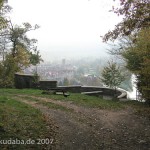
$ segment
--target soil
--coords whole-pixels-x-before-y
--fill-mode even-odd
[[[55,100],[45,98],[37,97],[41,101],[50,102],[62,106],[71,111],[68,111],[60,109],[50,108],[35,101],[31,101],[27,100],[20,95],[16,98],[38,109],[47,117],[47,121],[52,120],[55,130],[57,130],[55,145],[54,150],[150,150],[150,121],[148,118],[141,116],[135,114],[133,108],[129,107],[119,110],[110,110],[94,108],[90,108],[77,105],[72,102]]]

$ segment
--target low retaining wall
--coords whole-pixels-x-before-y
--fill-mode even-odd
[[[68,92],[77,93],[87,93],[87,96],[89,91],[89,95],[95,96],[108,97],[106,96],[111,97],[115,97],[113,96],[117,97],[121,95],[123,93],[119,90],[116,90],[108,88],[101,87],[91,86],[58,86],[58,88],[67,90]],[[94,92],[96,91],[102,91],[100,92]],[[126,99],[126,95],[124,95],[125,97]]]
[[[102,95],[102,91],[93,91],[91,92],[82,92],[81,94],[92,96],[100,97]]]
[[[86,92],[99,91],[103,91],[99,94],[101,95],[105,96],[104,95],[110,96],[114,96],[115,94],[116,97],[120,95],[121,95],[121,91],[116,90],[108,88],[101,87],[87,86],[82,86],[81,91],[82,92]]]
[[[113,97],[120,98],[127,98],[127,97],[126,93],[120,90],[116,90],[108,88],[101,87],[95,86],[73,86],[57,86],[57,81],[39,81],[38,84],[39,84],[39,88],[43,90],[53,89],[56,88],[63,89],[69,92],[76,93],[80,93],[88,95],[96,96],[106,98],[104,97],[108,97],[113,98]],[[31,75],[25,75],[15,74],[15,82],[16,88],[35,88],[35,76]],[[38,82],[38,79],[37,80]]]
[[[46,81],[42,80],[44,81],[39,81],[40,89],[45,90],[47,90],[51,88],[56,88],[57,86],[57,81]]]
[[[69,92],[76,93],[81,93],[81,90],[82,86],[58,86],[58,88],[63,89],[64,89]]]

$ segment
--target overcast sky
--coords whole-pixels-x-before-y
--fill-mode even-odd
[[[53,59],[71,58],[88,57],[86,56],[95,57],[101,57],[102,55],[106,55],[106,44],[103,44],[100,35],[104,35],[107,31],[114,28],[115,24],[116,24],[121,20],[114,13],[110,13],[109,11],[115,3],[111,0],[45,0],[41,1],[35,0],[9,0],[8,3],[13,8],[11,16],[13,23],[21,24],[23,22],[28,22],[32,24],[32,25],[36,24],[40,25],[40,29],[31,32],[30,37],[38,39],[38,48],[41,52],[42,56],[46,61],[50,61]]]

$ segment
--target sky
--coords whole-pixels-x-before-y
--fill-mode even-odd
[[[84,57],[94,57],[98,58],[103,57],[107,55],[107,50],[108,46],[102,42],[100,36],[105,34],[109,30],[113,29],[116,24],[121,20],[116,14],[108,11],[116,4],[113,0],[45,0],[41,1],[33,0],[8,0],[8,4],[13,8],[11,15],[12,22],[15,24],[20,24],[20,25],[24,22],[28,22],[32,24],[32,25],[37,24],[41,27],[37,30],[29,32],[29,37],[38,39],[38,49],[39,49],[43,59],[46,61],[57,60],[65,58],[72,59]]]

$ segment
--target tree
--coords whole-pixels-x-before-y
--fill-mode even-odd
[[[2,55],[2,59],[0,63],[0,71],[1,69],[0,76],[0,82],[1,86],[6,86],[10,87],[13,86],[14,79],[14,75],[15,73],[20,71],[32,64],[33,65],[39,64],[42,60],[36,45],[37,41],[36,39],[31,39],[27,37],[27,33],[33,30],[35,30],[39,28],[39,26],[37,25],[33,26],[32,27],[30,23],[23,23],[20,27],[19,25],[15,25],[11,22],[10,18],[5,15],[11,10],[11,7],[7,5],[1,0],[0,3],[0,54]]]
[[[101,76],[102,76],[101,79],[101,80],[103,83],[111,88],[117,89],[115,88],[118,87],[124,80],[125,79],[121,72],[119,65],[118,67],[116,63],[112,62],[108,62],[108,65],[103,68]]]
[[[23,23],[22,26],[14,25],[12,24],[11,20],[9,20],[7,28],[4,29],[6,30],[2,30],[0,34],[1,35],[1,39],[7,39],[8,43],[7,48],[8,46],[10,50],[10,54],[14,57],[13,58],[17,57],[18,51],[27,51],[29,52],[33,50],[34,52],[36,48],[36,46],[35,45],[37,41],[36,39],[29,39],[27,36],[27,32],[29,32],[29,31],[38,29],[39,27],[40,26],[36,25],[32,27],[30,23]]]
[[[4,57],[6,45],[7,41],[6,38],[2,38],[2,34],[1,33],[5,30],[6,30],[8,23],[8,19],[7,15],[11,10],[12,8],[8,5],[7,4],[7,0],[0,0],[0,56],[1,54],[4,61]],[[3,37],[5,37],[4,34]]]
[[[149,0],[120,0],[120,6],[121,7],[117,8],[112,7],[114,8],[111,11],[115,13],[119,16],[122,15],[123,17],[123,21],[122,21],[116,25],[114,30],[110,31],[104,35],[103,40],[103,41],[114,40],[120,37],[127,36],[132,34],[136,35],[141,29],[146,28],[150,26],[150,14],[149,16],[150,8],[150,4]]]
[[[121,56],[125,61],[127,63],[127,67],[130,71],[136,75],[137,79],[137,87],[144,99],[150,103],[150,99],[149,90],[150,86],[148,85],[150,84],[149,77],[150,65],[149,67],[150,61],[150,56],[149,58],[150,52],[150,47],[149,43],[150,43],[149,37],[150,33],[150,14],[149,16],[150,8],[150,4],[149,0],[120,0],[120,7],[118,8],[113,8],[112,11],[117,14],[123,16],[123,20],[115,26],[114,30],[110,31],[104,35],[103,40],[105,43],[109,40],[113,41],[117,39],[121,39],[121,40],[118,45],[119,46],[114,49],[110,50],[110,53],[113,54]]]
[[[29,57],[30,61],[30,64],[34,65],[34,66],[38,64],[42,61],[44,60],[42,59],[39,51],[40,50],[35,49],[34,52],[30,52],[30,59]]]
[[[138,36],[136,40],[136,43],[134,43],[134,46],[128,47],[128,49],[122,53],[122,55],[125,59],[127,64],[127,68],[133,72],[136,76],[137,80],[137,88],[142,95],[145,100],[149,103],[150,103],[150,93],[149,95],[150,89],[150,35],[150,28],[149,28],[141,30],[138,34]]]
[[[68,86],[69,84],[69,79],[68,78],[64,78],[63,84],[64,86]]]

